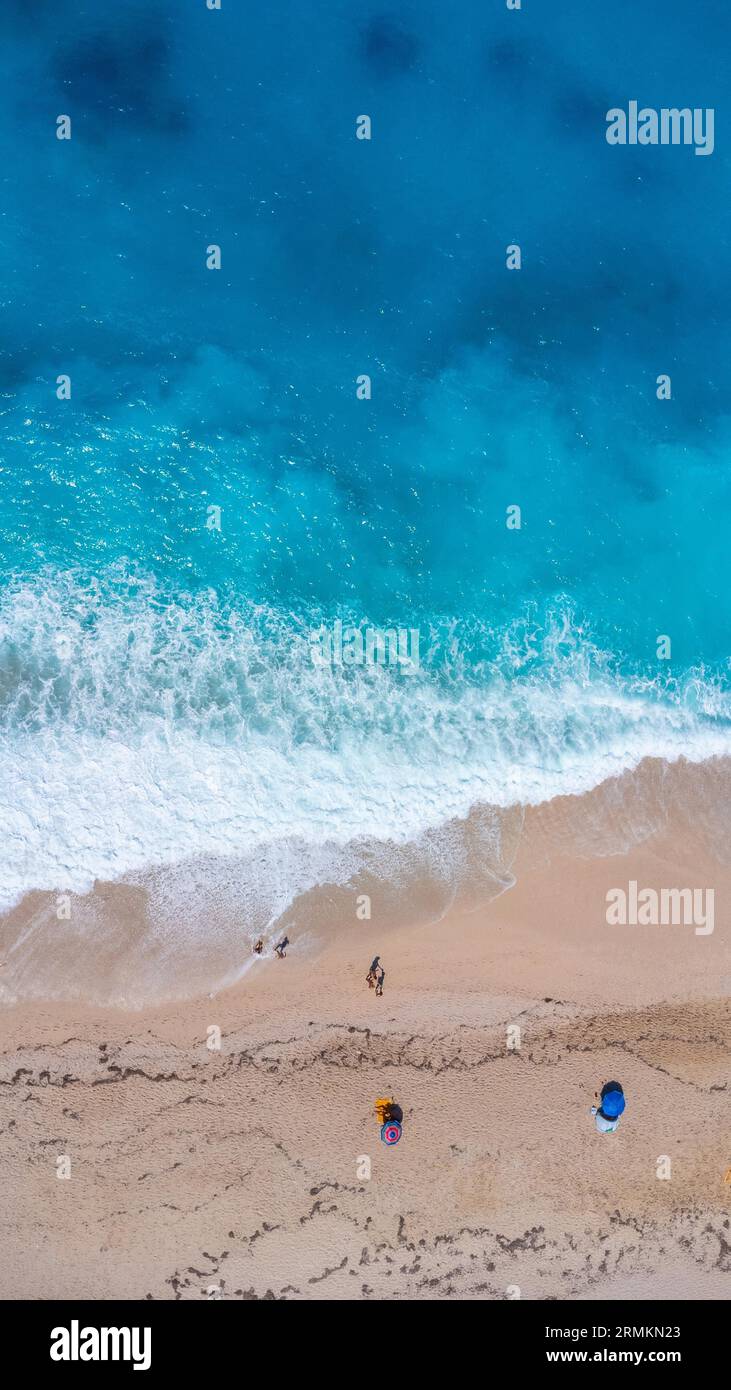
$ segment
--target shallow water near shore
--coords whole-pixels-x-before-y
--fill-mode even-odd
[[[0,930],[4,967],[0,980],[0,1005],[31,999],[66,1000],[137,1008],[173,998],[188,999],[231,987],[259,964],[251,955],[254,941],[261,935],[268,949],[286,932],[296,953],[315,956],[334,933],[370,932],[372,922],[385,937],[398,926],[437,923],[454,909],[476,910],[511,890],[524,875],[564,860],[574,864],[610,861],[655,844],[672,843],[672,867],[668,862],[656,886],[706,890],[726,881],[731,852],[727,828],[731,805],[731,760],[719,759],[700,764],[651,760],[582,796],[559,797],[534,807],[483,807],[410,840],[386,841],[366,837],[314,846],[303,839],[281,839],[244,855],[191,858],[101,881],[85,894],[31,892],[3,918]],[[586,929],[594,929],[607,916],[603,890]],[[724,892],[718,893],[718,933],[728,931]]]

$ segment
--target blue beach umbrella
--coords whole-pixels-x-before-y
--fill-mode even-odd
[[[616,1091],[611,1091],[606,1094],[601,1101],[601,1109],[604,1115],[610,1118],[616,1118],[621,1115],[625,1107],[625,1098],[622,1092]]]

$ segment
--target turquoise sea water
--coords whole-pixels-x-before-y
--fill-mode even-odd
[[[504,806],[586,789],[650,756],[702,758],[731,750],[729,675],[729,306],[728,5],[708,0],[702,14],[662,2],[590,12],[579,0],[511,12],[498,3],[272,4],[260,8],[128,2],[107,13],[90,4],[6,2],[0,22],[7,75],[2,95],[0,583],[0,887],[5,905],[32,887],[87,889],[95,880],[204,855],[274,855],[281,876],[277,910],[300,888],[351,872],[343,847],[362,837],[405,842],[487,802]],[[604,113],[633,99],[650,105],[715,107],[715,151],[701,159],[689,147],[609,148]],[[312,663],[311,631],[335,622],[420,630],[421,669],[325,669]],[[524,268],[506,271],[506,246],[520,243]],[[356,116],[371,115],[372,140],[355,140]],[[71,115],[72,140],[54,138],[58,114]],[[209,244],[221,245],[222,270],[205,269]],[[672,400],[656,399],[659,374],[672,376]],[[371,375],[372,399],[356,399],[359,374]],[[57,400],[56,379],[71,376],[71,400]],[[671,660],[658,660],[658,637],[671,638]],[[518,505],[522,528],[507,528],[507,508]],[[296,874],[282,847],[298,844]]]

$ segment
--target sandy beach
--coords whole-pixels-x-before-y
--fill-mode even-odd
[[[731,1273],[729,1081],[729,867],[669,817],[640,843],[614,855],[587,853],[592,831],[619,795],[614,788],[527,811],[511,869],[514,885],[490,900],[453,906],[439,921],[381,924],[326,912],[327,893],[319,903],[322,930],[296,937],[283,962],[267,953],[236,986],[213,995],[127,1011],[60,1001],[6,1005],[1,1020],[2,1298],[553,1299],[725,1298]],[[699,936],[692,925],[607,926],[606,892],[633,879],[643,885],[714,887],[715,930]],[[629,1103],[616,1134],[597,1135],[589,1112],[595,1090],[611,1077],[621,1081]],[[391,1094],[404,1110],[403,1138],[393,1150],[382,1145],[372,1102]],[[384,996],[376,999],[363,977],[376,952],[387,970]],[[3,958],[18,926],[14,915],[2,927]],[[652,784],[659,772],[649,765],[637,775]],[[662,775],[693,781],[696,774],[678,769]],[[252,944],[243,930],[242,955],[249,958]]]

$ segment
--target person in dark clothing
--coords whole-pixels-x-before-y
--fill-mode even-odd
[[[380,957],[376,956],[373,960],[370,966],[366,978],[369,988],[373,988],[377,980],[377,974],[379,967]]]
[[[274,948],[275,952],[280,959],[286,958],[286,948],[289,943],[289,939],[286,935]]]

